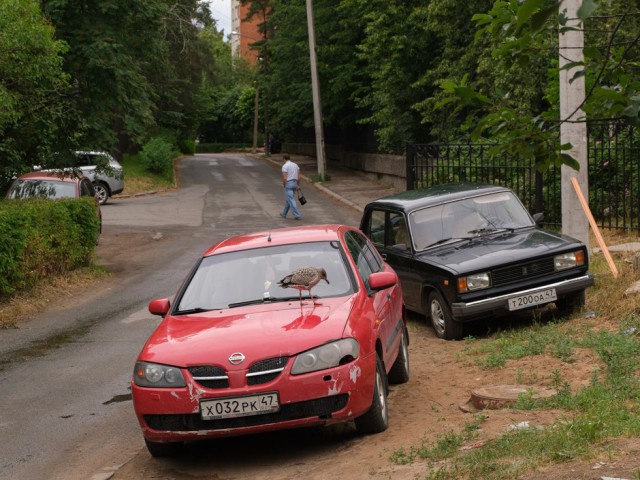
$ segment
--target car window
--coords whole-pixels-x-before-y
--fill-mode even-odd
[[[272,301],[289,297],[298,297],[298,290],[279,286],[278,282],[298,268],[308,266],[325,269],[329,283],[322,281],[312,288],[312,295],[319,297],[336,297],[350,294],[355,291],[348,268],[341,253],[337,242],[311,242],[300,244],[278,246],[214,255],[203,258],[197,269],[177,301],[177,310],[181,311],[201,308],[208,310],[228,308],[230,304],[266,299]]]
[[[383,262],[378,253],[368,240],[360,234],[352,231],[345,232],[345,242],[350,253],[367,288],[369,288],[368,278],[370,274],[382,270],[383,266]]]
[[[379,247],[383,247],[385,243],[385,223],[386,213],[381,210],[372,210],[370,217],[370,223],[368,227],[368,231],[370,239],[375,245]]]
[[[410,228],[416,250],[422,250],[436,243],[447,239],[468,238],[481,233],[504,229],[512,229],[533,226],[534,222],[518,198],[510,192],[501,192],[468,198],[418,210],[411,213],[409,217]]]
[[[396,212],[391,212],[389,215],[389,228],[390,232],[389,241],[392,248],[403,251],[410,250],[410,240],[405,219],[403,214]]]
[[[93,158],[88,155],[84,154],[78,154],[77,157],[77,166],[82,167],[93,165],[94,165],[93,160],[94,162]]]
[[[55,199],[66,198],[77,198],[76,184],[72,182],[68,182],[52,180],[17,180],[13,185],[7,195],[7,198],[14,199],[34,198],[34,197]]]

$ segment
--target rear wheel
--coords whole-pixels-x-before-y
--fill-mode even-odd
[[[455,320],[452,315],[449,307],[438,291],[432,291],[429,295],[426,313],[431,322],[437,336],[440,338],[448,340],[457,340],[463,338],[463,324]]]
[[[388,375],[389,382],[395,384],[405,383],[409,380],[410,376],[408,345],[408,331],[404,328],[398,355]]]
[[[175,456],[181,452],[184,446],[185,445],[181,442],[161,443],[157,442],[153,442],[145,438],[145,443],[147,448],[149,452],[152,456],[157,458],[170,457]]]
[[[363,415],[355,419],[356,430],[361,434],[371,434],[383,432],[388,428],[387,384],[384,366],[380,358],[377,355],[376,362],[376,367],[374,388],[372,404],[369,410]]]
[[[574,313],[584,306],[586,301],[585,291],[584,290],[567,295],[561,299],[559,299],[555,302],[559,312],[561,316],[568,316]]]
[[[107,203],[109,196],[109,191],[107,186],[101,182],[95,182],[94,186],[96,197],[100,205],[103,205]]]

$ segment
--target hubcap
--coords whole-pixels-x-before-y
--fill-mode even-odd
[[[385,423],[387,422],[387,416],[388,414],[387,409],[386,398],[384,388],[384,383],[382,379],[382,375],[376,371],[376,384],[378,395],[378,400],[381,410],[381,414],[384,419]]]
[[[100,204],[104,204],[107,199],[107,191],[104,187],[100,186],[95,186],[96,195]]]
[[[443,333],[445,329],[444,313],[441,306],[439,302],[434,299],[431,303],[431,315],[432,323],[434,327],[439,334]]]

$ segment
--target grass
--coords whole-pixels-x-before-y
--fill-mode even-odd
[[[558,371],[552,372],[554,385],[559,393],[552,398],[536,399],[524,394],[512,408],[516,410],[547,409],[563,412],[562,418],[556,421],[552,428],[513,430],[471,450],[460,450],[460,446],[474,439],[474,433],[485,419],[477,414],[473,425],[468,424],[461,432],[449,432],[433,442],[424,442],[407,450],[397,450],[391,456],[391,461],[398,464],[410,463],[417,459],[426,460],[428,467],[423,478],[430,480],[469,478],[495,479],[514,478],[542,466],[576,459],[587,460],[594,458],[598,452],[606,451],[611,440],[640,437],[640,314],[637,297],[624,295],[625,290],[634,282],[637,274],[629,263],[616,261],[621,273],[614,279],[603,255],[592,256],[591,271],[596,275],[596,285],[588,292],[586,310],[598,313],[593,322],[578,322],[555,320],[544,323],[538,320],[529,328],[500,332],[487,339],[468,338],[458,361],[474,363],[487,371],[503,367],[507,361],[548,354],[570,364],[576,349],[588,350],[598,358],[598,366],[589,385],[572,392],[567,382]],[[608,242],[621,243],[621,238],[609,238]],[[635,477],[640,479],[640,470]]]
[[[150,173],[144,167],[137,155],[125,155],[121,162],[124,171],[125,185],[125,189],[123,193],[127,195],[133,195],[153,191],[160,191],[169,190],[175,188],[175,184],[174,171],[172,170],[163,175]]]
[[[88,288],[95,282],[110,275],[104,268],[96,265],[91,265],[65,274],[42,279],[40,284],[28,290],[18,292],[8,297],[0,298],[0,329],[18,328],[20,320],[36,314],[47,308],[51,302],[65,296],[74,297],[84,288]]]

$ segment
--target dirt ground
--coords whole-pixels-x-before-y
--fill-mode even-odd
[[[552,372],[558,370],[574,391],[588,383],[599,360],[587,351],[575,351],[574,360],[570,365],[550,356],[529,357],[518,361],[510,361],[502,368],[483,370],[460,354],[466,346],[465,342],[447,342],[439,339],[420,317],[412,315],[409,321],[411,378],[407,384],[392,386],[389,398],[390,426],[385,433],[364,437],[356,435],[354,427],[348,424],[319,429],[298,430],[204,442],[190,446],[182,457],[171,459],[154,459],[147,452],[141,436],[130,439],[130,447],[134,453],[130,461],[118,468],[111,477],[116,480],[161,479],[254,479],[259,480],[304,479],[390,479],[409,480],[425,478],[433,467],[423,460],[418,459],[407,465],[397,465],[391,459],[392,455],[401,449],[406,452],[423,444],[431,447],[443,434],[463,432],[465,425],[474,422],[474,414],[463,411],[473,389],[495,385],[512,385],[517,383],[545,387],[552,387]],[[640,468],[640,439],[623,439],[604,446],[602,455],[589,461],[573,461],[546,466],[520,477],[524,480],[636,479]],[[524,411],[502,409],[482,411],[486,417],[476,438],[461,448],[466,451],[491,441],[524,421],[532,428],[546,428],[567,414],[560,411]],[[126,234],[103,239],[98,248],[98,259],[107,259],[112,281],[136,267],[126,246],[135,244]],[[503,327],[509,328],[528,328],[531,318],[527,316]],[[472,332],[482,342],[485,332]],[[591,322],[586,318],[576,318],[573,322]],[[141,260],[140,251],[134,257]]]

